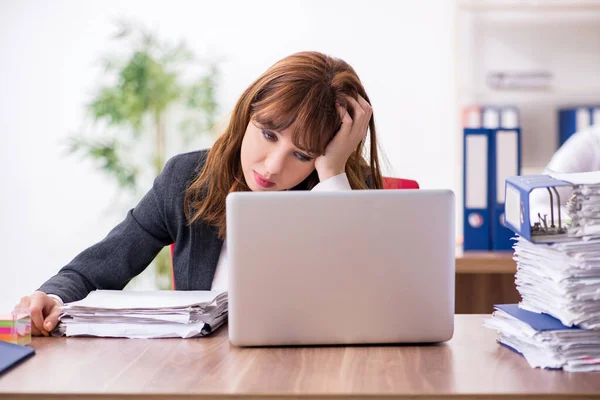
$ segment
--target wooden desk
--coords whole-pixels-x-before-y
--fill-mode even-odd
[[[175,339],[147,340],[68,338],[34,338],[33,345],[38,353],[0,378],[0,398],[38,399],[88,399],[115,398],[121,399],[222,398],[294,398],[377,399],[412,398],[427,399],[443,397],[458,399],[480,396],[519,399],[600,397],[600,373],[571,373],[531,369],[522,357],[495,343],[495,332],[482,327],[483,315],[457,315],[454,338],[448,344],[420,346],[350,346],[267,348],[236,348],[228,342],[226,326],[213,337],[184,340]]]
[[[460,314],[473,314],[492,313],[494,304],[515,303],[520,301],[520,296],[516,289],[514,278],[516,271],[516,263],[512,258],[514,253],[510,252],[462,252],[462,248],[456,250],[456,282],[455,313]]]
[[[514,275],[516,271],[516,263],[513,259],[513,252],[485,252],[481,251],[473,252],[464,252],[461,250],[457,250],[456,255],[456,274],[509,274]]]

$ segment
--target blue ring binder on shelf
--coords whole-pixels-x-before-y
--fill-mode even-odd
[[[579,132],[595,124],[600,124],[600,107],[591,105],[583,105],[575,107],[558,109],[558,134],[559,132],[558,143],[561,147],[574,133]]]
[[[512,250],[512,232],[506,227],[504,214],[505,206],[505,181],[507,177],[520,174],[521,164],[521,130],[519,126],[519,113],[517,107],[507,106],[486,106],[482,107],[473,106],[464,108],[463,114],[464,133],[463,144],[464,151],[463,184],[464,215],[463,220],[464,234],[463,249],[467,251],[472,250],[487,251]]]
[[[464,250],[489,250],[491,244],[490,205],[489,207],[488,185],[490,178],[489,164],[488,159],[491,133],[490,129],[477,128],[479,129],[464,129],[464,166],[463,171],[464,227]]]
[[[562,186],[573,186],[572,183],[553,178],[549,175],[531,175],[527,176],[514,176],[506,179],[505,194],[505,221],[507,228],[533,243],[552,243],[567,240],[566,228],[562,223],[560,203],[567,199],[561,199],[555,188]],[[536,222],[532,224],[530,194],[536,188],[547,188],[550,201],[550,207],[549,211],[550,221],[544,218],[543,223]]]
[[[505,182],[508,177],[519,174],[521,169],[520,156],[520,142],[521,132],[519,128],[509,129],[500,128],[493,132],[494,138],[492,141],[490,161],[490,172],[492,176],[490,180],[490,203],[492,208],[491,233],[491,250],[497,251],[508,250],[512,250],[513,243],[511,239],[514,235],[511,230],[506,227],[505,218]]]

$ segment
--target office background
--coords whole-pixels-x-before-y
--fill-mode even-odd
[[[3,189],[1,213],[2,231],[0,238],[3,250],[0,309],[9,311],[22,295],[28,294],[86,247],[103,238],[111,227],[122,219],[129,203],[117,195],[114,183],[95,168],[91,161],[65,156],[64,140],[80,128],[85,119],[84,108],[97,86],[99,56],[109,49],[114,19],[129,18],[155,28],[163,38],[174,40],[183,38],[198,56],[222,58],[217,96],[220,120],[224,120],[242,91],[274,62],[296,51],[316,50],[345,59],[357,70],[372,100],[381,143],[389,161],[388,174],[415,179],[425,188],[459,188],[458,170],[447,167],[459,164],[457,149],[459,143],[453,129],[457,120],[453,107],[455,94],[454,47],[454,2],[445,0],[360,2],[348,0],[287,2],[271,1],[85,1],[5,1],[0,2],[0,74],[2,82],[0,93],[0,119],[2,126],[1,185]]]
[[[520,116],[522,173],[540,173],[558,146],[557,111],[560,107],[600,103],[600,2],[595,0],[551,0],[547,1],[475,0],[376,1],[369,3],[342,0],[290,2],[266,1],[96,1],[5,1],[0,1],[0,116],[3,143],[1,147],[2,253],[0,310],[7,310],[85,248],[101,239],[135,203],[132,196],[126,196],[88,159],[66,155],[66,139],[86,126],[85,106],[98,88],[101,56],[114,47],[110,38],[118,18],[142,23],[159,34],[161,39],[184,40],[197,56],[219,62],[217,122],[223,125],[240,93],[275,61],[300,50],[316,50],[345,59],[356,69],[373,102],[380,141],[387,157],[386,175],[415,179],[424,188],[447,188],[456,192],[457,238],[462,237],[462,174],[463,160],[461,112],[463,106],[492,104],[518,107]],[[492,88],[488,79],[491,72],[524,72],[550,76],[540,87]],[[191,149],[209,146],[213,138],[201,137]],[[168,156],[182,149],[167,143]]]

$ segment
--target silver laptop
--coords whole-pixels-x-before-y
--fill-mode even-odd
[[[227,198],[227,227],[229,282],[229,338],[232,344],[242,346],[441,342],[449,340],[453,334],[455,271],[455,219],[454,194],[447,190],[366,190],[341,192],[316,192],[232,193]]]

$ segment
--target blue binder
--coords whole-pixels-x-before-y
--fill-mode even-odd
[[[511,106],[506,106],[499,109],[499,127],[493,131],[493,137],[491,144],[490,169],[491,173],[490,186],[490,204],[492,204],[491,231],[491,249],[497,251],[512,250],[514,233],[506,227],[504,211],[505,195],[505,181],[507,177],[520,175],[521,165],[521,133],[518,108]]]
[[[535,234],[531,224],[530,211],[530,195],[531,191],[537,188],[549,188],[561,186],[572,186],[571,183],[553,178],[549,175],[529,175],[525,176],[515,176],[506,178],[505,197],[505,222],[507,227],[515,233],[532,242],[539,243],[552,243],[566,238],[566,235],[556,234],[549,235]]]
[[[567,108],[563,108],[559,110],[559,122],[558,126],[559,138],[559,146],[562,146],[570,136],[577,132],[587,128],[592,125],[600,123],[600,114],[598,111],[600,108],[591,106],[577,106],[579,107]]]
[[[493,106],[480,107],[480,128],[474,129],[464,128],[464,169],[463,176],[464,222],[464,250],[511,250],[513,233],[505,225],[504,208],[505,179],[510,176],[520,175],[521,153],[520,147],[521,135],[518,108],[510,106],[499,107]]]
[[[505,304],[501,305],[494,305],[494,308],[505,312],[515,318],[529,325],[535,330],[539,332],[544,331],[551,331],[566,330],[581,331],[581,328],[576,326],[570,327],[563,325],[561,321],[548,314],[542,313],[540,314],[519,308],[517,304]],[[498,342],[503,346],[521,355],[524,354],[513,347],[503,342]],[[549,370],[560,370],[561,368],[547,368]]]
[[[463,219],[464,235],[463,246],[464,250],[478,250],[487,251],[491,248],[490,221],[491,213],[488,190],[490,178],[489,160],[490,150],[490,140],[493,130],[483,128],[473,129],[463,129],[464,134],[463,141],[464,156],[463,171],[463,198],[464,214]]]
[[[14,366],[31,356],[35,353],[34,349],[29,347],[18,345],[2,341],[0,341],[0,374],[2,374]]]
[[[537,313],[526,310],[519,307],[518,304],[503,304],[501,305],[494,305],[495,308],[503,311],[515,318],[530,325],[534,330],[539,331],[568,330],[582,330],[577,326],[564,326],[561,321],[551,315],[543,313]]]
[[[494,138],[491,140],[490,163],[490,170],[491,174],[490,185],[490,198],[489,202],[492,206],[491,229],[491,249],[496,251],[511,250],[513,245],[512,237],[514,237],[514,233],[505,225],[505,189],[506,179],[520,174],[521,164],[521,148],[520,144],[521,138],[521,132],[520,128],[510,129],[502,129],[492,130],[491,134]]]

